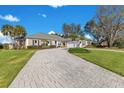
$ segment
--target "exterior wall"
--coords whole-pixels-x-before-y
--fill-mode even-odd
[[[67,48],[74,48],[75,46],[74,42],[72,41],[68,41],[66,44]]]
[[[63,46],[63,42],[61,41],[49,41],[49,45],[48,43],[49,47],[51,45],[55,45],[56,47]]]
[[[88,42],[89,41],[84,41],[86,40],[82,41],[80,47],[84,47],[88,45],[89,45]]]
[[[26,43],[25,43],[27,48],[27,46],[41,46],[44,42],[44,41],[36,39],[26,39]]]
[[[45,42],[46,41],[35,39],[26,39],[25,45],[27,49],[27,46],[40,46],[44,44]],[[61,41],[49,41],[48,39],[49,44],[48,42],[48,46],[53,45],[57,46],[55,47],[63,46],[63,42]]]
[[[44,44],[45,43],[41,40],[39,40],[39,44],[40,46]]]
[[[32,46],[33,44],[33,40],[31,39],[26,39],[26,43],[25,43],[27,48],[27,46]]]
[[[92,41],[88,41],[84,40],[82,41],[81,42],[80,47],[85,47],[92,44]]]
[[[51,45],[56,45],[56,41],[51,41]]]
[[[9,44],[9,49],[13,49],[13,45],[11,44]]]
[[[59,47],[64,46],[63,42],[61,41],[56,41],[56,47]]]
[[[91,41],[87,41],[83,40],[85,41],[68,41],[66,44],[67,48],[70,48],[81,47],[79,48],[84,47],[88,45],[91,45],[92,42]]]
[[[48,46],[52,45],[56,45],[56,41],[49,41]]]
[[[33,44],[31,45],[35,46],[39,46],[39,40],[35,39],[31,40],[33,41]]]

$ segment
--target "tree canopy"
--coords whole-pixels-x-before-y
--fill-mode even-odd
[[[13,38],[24,38],[25,37],[27,33],[24,27],[20,25],[14,26],[13,26],[6,24],[7,25],[3,25],[1,29],[1,31],[3,34],[4,35],[9,35]]]
[[[90,31],[95,37],[98,43],[99,44],[100,44],[104,41],[106,41],[108,45],[108,47],[114,46],[113,45],[113,44],[116,39],[116,37],[118,33],[119,32],[123,30],[124,30],[124,6],[99,6],[96,13],[96,18],[92,20],[91,20],[85,25],[85,29],[86,31]]]
[[[68,24],[64,23],[63,25],[63,29],[64,37],[67,38],[72,38],[70,39],[75,40],[78,36],[81,30],[81,28],[80,24]]]

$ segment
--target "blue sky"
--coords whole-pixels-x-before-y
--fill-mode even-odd
[[[86,22],[93,18],[95,15],[95,11],[96,13],[97,6],[93,6],[89,5],[89,6],[84,5],[80,6],[76,5],[72,6],[63,6],[59,7],[51,6],[42,6],[44,5],[36,6],[38,5],[33,6],[29,5],[25,6],[21,5],[22,6],[16,6],[12,5],[14,6],[0,6],[0,27],[5,24],[16,25],[23,25],[28,33],[28,35],[41,32],[42,33],[47,33],[51,31],[52,30],[56,32],[57,33],[62,33],[62,27],[63,23],[67,23],[69,24],[73,23],[77,24],[81,24],[82,28],[86,23]]]

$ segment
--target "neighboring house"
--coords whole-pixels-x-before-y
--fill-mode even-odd
[[[61,37],[56,35],[52,35],[39,33],[40,34],[36,34],[29,36],[26,37],[25,45],[26,47],[31,46],[40,46],[44,45],[49,46],[56,46],[57,47],[66,45],[63,43],[65,43],[65,39]]]

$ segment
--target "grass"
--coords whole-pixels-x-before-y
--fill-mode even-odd
[[[70,48],[68,51],[71,53],[89,53],[90,51],[86,49],[80,48]]]
[[[84,48],[97,48],[97,47],[93,45],[89,45]]]
[[[124,76],[124,52],[117,52],[111,51],[97,50],[91,50],[87,52],[82,52],[84,51],[88,51],[85,49],[74,48],[70,49],[69,48],[69,52],[86,60],[102,67],[117,73],[123,76]],[[80,49],[80,52],[75,52],[78,51],[79,51]]]
[[[8,87],[17,74],[31,57],[36,50],[0,50],[0,87]]]

